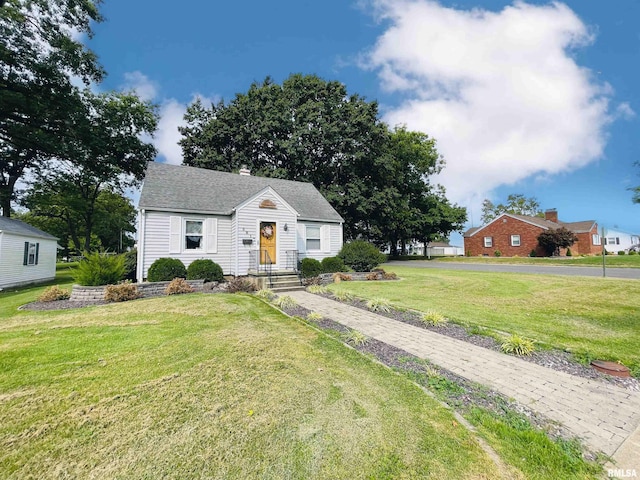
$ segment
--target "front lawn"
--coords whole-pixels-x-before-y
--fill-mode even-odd
[[[550,266],[583,266],[602,267],[603,261],[602,256],[558,257],[488,257],[448,257],[433,259],[435,261],[458,263],[491,264],[520,264]],[[640,268],[640,255],[606,255],[604,264],[608,267]],[[425,258],[417,257],[417,259],[424,260]]]
[[[633,280],[515,274],[427,269],[396,266],[386,268],[395,272],[403,279],[399,281],[375,282],[344,282],[331,286],[332,289],[347,290],[363,298],[386,298],[396,305],[423,311],[436,310],[456,322],[472,326],[485,327],[502,332],[516,333],[551,346],[572,351],[584,359],[593,358],[618,360],[635,369],[636,375],[640,372],[640,316],[638,308],[640,304],[640,282]]]
[[[452,415],[411,382],[323,334],[285,316],[256,299],[245,295],[191,295],[166,297],[91,308],[54,312],[17,312],[11,305],[35,298],[38,289],[26,289],[18,293],[2,295],[3,311],[0,322],[0,478],[399,478],[499,478],[501,473],[473,437]]]

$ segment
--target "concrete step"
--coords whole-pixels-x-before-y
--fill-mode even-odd
[[[306,288],[298,283],[296,286],[275,286],[271,289],[275,294],[279,294],[287,292],[296,291],[304,291],[305,289]]]

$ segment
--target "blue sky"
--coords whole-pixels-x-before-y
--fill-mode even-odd
[[[512,192],[536,197],[543,208],[557,208],[561,221],[593,220],[608,228],[640,234],[640,205],[632,204],[629,187],[640,184],[640,167],[633,164],[640,159],[640,1],[605,2],[593,0],[574,0],[562,3],[487,0],[459,1],[348,0],[256,2],[191,2],[179,5],[138,0],[105,2],[101,9],[107,20],[95,27],[95,37],[88,42],[109,74],[102,89],[131,89],[159,104],[162,120],[154,142],[160,153],[158,161],[181,163],[177,129],[187,104],[197,95],[210,100],[228,99],[269,75],[280,83],[292,73],[311,73],[344,83],[349,91],[379,102],[382,119],[391,125],[402,124],[435,137],[448,165],[439,181],[445,185],[450,198],[469,209],[470,225],[479,225],[481,200],[486,197],[500,203]]]

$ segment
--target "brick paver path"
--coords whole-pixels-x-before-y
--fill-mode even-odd
[[[592,448],[612,456],[619,448],[640,426],[640,393],[561,372],[413,326],[306,292],[300,291],[289,293],[300,305],[368,336],[396,347],[466,378],[487,386],[562,424]],[[634,452],[630,454],[640,460],[640,451]]]

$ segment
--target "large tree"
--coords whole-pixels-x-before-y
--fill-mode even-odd
[[[543,232],[537,237],[538,243],[548,256],[559,255],[560,248],[568,248],[574,244],[578,239],[574,232],[569,230],[564,227],[553,230],[547,230]]]
[[[158,119],[155,107],[131,94],[112,93],[94,94],[86,90],[82,95],[85,110],[77,129],[78,137],[69,143],[65,156],[50,160],[46,167],[35,171],[35,180],[22,204],[29,209],[39,211],[42,215],[60,218],[66,222],[70,236],[76,246],[90,252],[95,246],[92,239],[96,222],[96,206],[99,198],[107,190],[122,194],[126,188],[136,185],[142,179],[147,163],[155,158],[156,150],[152,145],[142,140],[144,136],[149,136],[155,131]],[[119,233],[122,226],[113,225]]]
[[[504,205],[502,203],[495,205],[488,199],[484,199],[482,206],[482,223],[485,224],[505,213],[533,216],[543,216],[539,203],[535,197],[526,197],[522,194],[511,194],[507,197],[507,201]]]
[[[92,35],[91,22],[102,20],[97,7],[99,0],[9,0],[0,6],[0,207],[4,216],[9,216],[16,182],[31,168],[39,165],[46,160],[64,153],[67,140],[74,135],[73,120],[81,109],[81,99],[71,77],[86,83],[100,81],[104,73],[97,61],[95,54],[80,41],[81,34]]]

